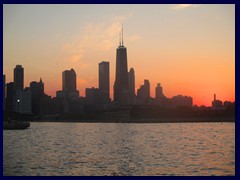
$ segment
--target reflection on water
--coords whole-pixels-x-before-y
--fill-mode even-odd
[[[3,136],[3,175],[235,175],[235,123],[181,123],[149,124],[93,123],[31,123],[31,127],[26,130],[4,131]]]

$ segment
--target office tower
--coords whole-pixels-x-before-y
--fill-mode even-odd
[[[11,82],[6,84],[7,88],[7,92],[6,105],[6,111],[9,112],[14,112],[16,108],[15,105],[16,107],[15,92],[14,84],[15,83]]]
[[[76,90],[76,74],[74,70],[75,69],[70,69],[72,70],[66,70],[62,72],[62,91],[57,91],[56,93],[56,97],[59,98],[67,100],[76,101],[79,99],[79,91]],[[40,83],[42,84],[42,88],[44,88],[43,84],[40,79]],[[67,107],[66,105],[66,109],[68,109]]]
[[[62,76],[62,90],[65,91],[76,91],[76,74],[74,70],[75,69],[70,69],[72,70],[67,70],[63,71]]]
[[[16,67],[14,69],[14,85],[16,90],[20,90],[22,91],[24,87],[24,68],[20,65],[16,65]]]
[[[99,89],[101,96],[100,101],[102,102],[99,102],[104,104],[109,102],[110,101],[109,96],[110,98],[109,94],[110,90],[110,83],[109,66],[109,62],[108,62],[102,61],[104,62],[99,63]]]
[[[91,105],[95,105],[99,104],[99,100],[100,96],[99,93],[99,89],[97,88],[91,87],[93,88],[87,88],[85,89],[86,99],[86,104]]]
[[[135,75],[134,70],[135,69],[131,68],[128,74],[129,76],[129,93],[135,95]]]
[[[5,110],[5,85],[6,81],[5,83],[6,79],[5,75],[3,75],[3,87],[2,85],[3,89],[3,110]]]
[[[20,113],[27,114],[31,114],[32,112],[32,95],[31,91],[29,87],[27,87],[22,91],[16,91],[16,98],[17,96],[15,103],[16,101],[16,107],[15,111]]]
[[[164,96],[163,95],[162,88],[160,83],[158,83],[156,88],[155,89],[155,98],[159,100],[160,99]]]
[[[129,92],[128,72],[127,57],[127,50],[123,43],[123,27],[122,29],[121,40],[119,43],[119,45],[116,51],[116,77],[114,85],[114,101],[120,104],[128,104]]]
[[[38,84],[39,84],[39,93],[40,95],[44,95],[45,94],[44,91],[44,84],[42,80],[42,78],[40,78],[40,80]]]
[[[39,82],[33,81],[30,83],[30,88],[32,93],[32,97],[41,96],[45,94],[44,91],[44,82],[43,84],[42,79],[41,77]]]
[[[149,80],[144,80],[144,85],[146,89],[146,93],[145,91],[146,95],[145,94],[146,98],[150,98],[150,84]]]
[[[135,69],[131,68],[128,74],[129,82],[129,94],[130,104],[134,104],[135,98],[135,75],[134,70]]]
[[[150,84],[149,80],[144,80],[144,85],[141,85],[137,92],[137,95],[138,103],[142,104],[143,103],[147,103],[150,97]]]
[[[212,102],[212,108],[215,109],[221,109],[222,107],[222,101],[216,99],[216,94],[214,94],[214,100]]]

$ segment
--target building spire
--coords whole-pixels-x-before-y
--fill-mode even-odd
[[[122,25],[122,46],[124,46],[123,39],[123,22]]]
[[[119,34],[119,46],[121,46],[121,31]]]

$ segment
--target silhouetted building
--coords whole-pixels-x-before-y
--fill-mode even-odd
[[[15,110],[15,106],[14,106],[16,103],[17,102],[13,100],[15,100],[15,90],[14,86],[15,87],[13,82],[10,82],[6,84],[7,88],[7,92],[6,105],[6,111],[9,112],[14,112]]]
[[[144,80],[144,85],[146,89],[146,97],[149,98],[150,98],[150,84],[149,80]]]
[[[46,108],[51,109],[48,105],[52,103],[48,102],[51,100],[51,97],[46,95],[44,92],[44,84],[42,80],[42,78],[41,77],[39,82],[33,81],[30,84],[30,88],[32,96],[32,113],[35,114],[43,114],[41,113],[46,112],[48,111],[44,109]],[[43,103],[44,105],[44,106],[42,105]]]
[[[93,88],[86,88],[86,93],[85,91],[86,97],[86,104],[89,105],[95,105],[99,104],[99,89],[97,88],[91,87]]]
[[[79,91],[76,90],[76,74],[73,68],[72,70],[67,70],[63,71],[62,76],[62,91],[58,91],[56,92],[56,96],[57,100],[54,102],[57,102],[58,106],[59,108],[60,106],[60,112],[63,113],[69,113],[73,112],[73,109],[71,109],[71,104],[72,104],[79,101]]]
[[[158,101],[159,100],[164,96],[163,93],[162,88],[160,83],[158,83],[156,88],[155,89],[155,97]]]
[[[99,92],[101,95],[100,94],[100,99],[99,99],[101,104],[105,104],[110,103],[110,98],[109,94],[110,90],[110,81],[109,66],[109,62],[102,61],[104,62],[99,63]]]
[[[16,98],[17,98],[16,100],[17,104],[16,108],[16,112],[27,114],[32,114],[32,98],[31,91],[29,87],[26,87],[23,91],[17,90],[16,93]]]
[[[66,99],[70,99],[72,101],[78,101],[79,99],[79,91],[76,90],[76,74],[74,70],[72,68],[71,70],[67,70],[62,73],[62,86],[63,90],[62,91],[58,91],[56,92],[56,96],[57,98]]]
[[[42,79],[41,77],[39,82],[33,81],[30,83],[30,88],[32,93],[32,97],[40,96],[45,94],[44,91],[44,82],[43,84]]]
[[[135,75],[134,70],[135,69],[131,68],[128,74],[129,84],[129,100],[130,102],[128,103],[133,104],[135,104],[135,100],[136,96],[135,91]]]
[[[6,86],[5,88],[6,78],[4,74],[3,77],[3,87],[2,85],[3,89],[3,110],[5,110],[5,90]]]
[[[128,74],[127,55],[127,50],[124,46],[123,41],[123,29],[122,32],[122,39],[119,43],[119,45],[116,52],[116,77],[114,85],[114,101],[118,103],[119,104],[128,104],[129,100],[129,89]]]
[[[24,68],[20,65],[16,65],[16,67],[14,69],[14,81],[15,89],[18,90],[23,90],[24,86]]]
[[[160,83],[157,83],[157,85],[155,89],[155,104],[160,105],[162,107],[172,107],[172,104],[170,99],[166,97],[165,96],[163,93],[163,89]]]
[[[172,106],[175,107],[183,106],[192,107],[193,105],[193,100],[191,96],[186,96],[179,95],[172,97]]]
[[[214,94],[214,100],[212,102],[212,108],[215,109],[221,109],[222,107],[222,101],[216,99],[216,94]]]
[[[62,76],[62,90],[65,91],[76,91],[76,74],[74,70],[75,69],[70,69],[72,70],[67,70],[63,71]]]
[[[137,91],[137,96],[138,104],[143,104],[148,103],[148,102],[150,99],[150,84],[149,80],[144,80],[144,85],[141,85],[139,89]]]
[[[56,93],[56,97],[61,98],[68,98],[72,100],[72,101],[76,101],[79,100],[79,91],[57,91]]]
[[[232,102],[228,101],[224,101],[223,106],[225,109],[229,107],[229,106],[233,104]]]

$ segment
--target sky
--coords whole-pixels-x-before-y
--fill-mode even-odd
[[[166,4],[142,5],[138,4],[110,5],[75,4],[71,5],[49,5],[3,4],[3,72],[6,76],[6,82],[13,82],[13,70],[18,63],[24,67],[24,86],[28,87],[31,81],[39,81],[41,77],[45,86],[45,93],[55,98],[57,90],[62,90],[62,72],[73,68],[77,75],[77,87],[81,96],[85,96],[85,88],[98,87],[98,63],[105,61],[110,61],[110,93],[113,98],[113,87],[115,79],[116,59],[116,49],[119,44],[119,34],[123,23],[124,46],[127,48],[128,68],[134,67],[135,73],[136,92],[140,85],[144,84],[144,79],[149,79],[151,88],[151,96],[155,98],[155,88],[158,82],[162,84],[164,96],[170,98],[176,95],[193,96],[193,104],[211,106],[214,92],[218,99],[224,101],[235,101],[235,4]]]

